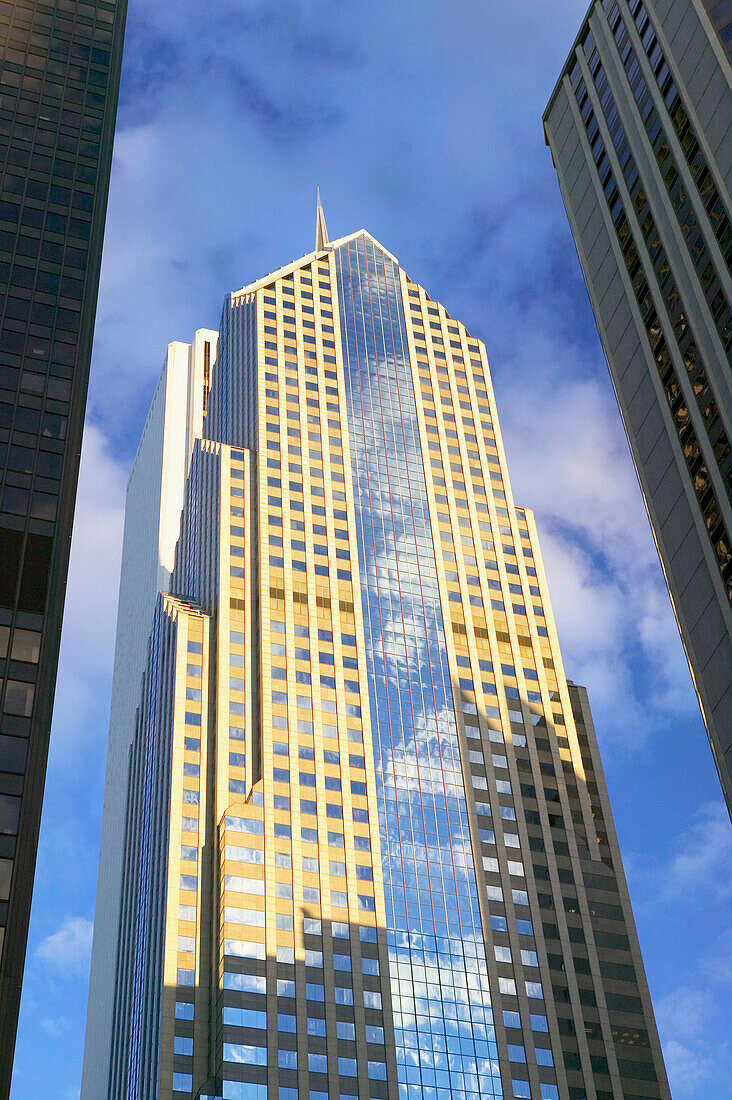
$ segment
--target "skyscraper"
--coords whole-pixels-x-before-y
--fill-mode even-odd
[[[732,808],[732,372],[730,368],[732,348],[732,225],[732,69],[718,37],[726,35],[729,5],[706,3],[715,26],[698,0],[599,0],[591,6],[543,119],[546,133],[678,624],[728,806]]]
[[[130,661],[120,641],[116,683],[139,702],[112,731],[100,895],[116,894],[116,912],[97,910],[83,1098],[418,1098],[668,1098],[669,1093],[585,691],[565,679],[532,514],[513,503],[484,346],[402,271],[396,259],[363,230],[330,244],[319,207],[316,251],[226,297],[203,418],[185,409],[205,384],[196,370],[162,377],[130,482],[130,499],[158,508],[166,388],[175,386],[179,426],[188,419],[200,436],[170,471],[178,501],[188,471],[175,564],[156,600],[152,593],[162,523],[128,512],[121,591],[137,570],[149,639]]]
[[[126,3],[122,0],[48,0],[0,2],[0,412],[0,1021],[0,1099],[8,1096],[36,856],[96,304],[118,92]]]

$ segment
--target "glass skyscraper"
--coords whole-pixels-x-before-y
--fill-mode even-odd
[[[543,118],[545,130],[648,513],[728,808],[732,811],[732,226],[732,71],[728,53],[732,39],[732,4],[685,0],[598,0],[592,3]]]
[[[126,0],[0,0],[0,1100],[9,1093],[36,857],[96,305],[118,93]]]
[[[111,737],[82,1097],[91,1098],[480,1100],[488,1098],[655,1100],[669,1093],[585,691],[564,676],[532,514],[513,502],[484,346],[403,272],[395,258],[363,230],[329,244],[320,209],[316,251],[226,297],[219,331],[170,347],[129,485]]]

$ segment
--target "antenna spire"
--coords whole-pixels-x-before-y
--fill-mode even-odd
[[[318,186],[317,191],[316,226],[316,237],[315,252],[323,251],[329,242],[325,218],[320,196],[319,188]]]

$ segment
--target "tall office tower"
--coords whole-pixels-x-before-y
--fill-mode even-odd
[[[0,0],[0,423],[0,1021],[0,1098],[8,1096],[34,874],[94,323],[124,31],[125,0]]]
[[[127,489],[106,782],[94,934],[83,1079],[83,1094],[95,1100],[105,1094],[98,1081],[106,1081],[114,999],[121,878],[123,861],[129,753],[140,696],[140,684],[147,662],[147,643],[152,629],[157,595],[169,589],[180,525],[186,481],[195,440],[202,434],[211,370],[219,333],[200,329],[190,344],[175,342],[169,345],[160,378],[153,397]]]
[[[107,967],[113,1003],[111,1022],[90,1009],[83,1098],[347,1100],[532,1097],[536,1100],[668,1098],[669,1093],[586,695],[565,679],[532,515],[513,503],[484,347],[401,270],[396,260],[364,230],[329,244],[320,210],[316,251],[231,295],[225,301],[206,414],[191,453],[175,566],[155,605],[144,591],[149,641],[135,657],[139,706],[113,733],[107,803],[125,843],[123,865],[114,869],[120,923],[97,926],[92,984]],[[161,524],[128,515],[122,592],[137,562],[155,557]],[[160,454],[162,420],[151,417],[132,478],[146,484],[144,452]],[[180,498],[185,460],[170,471]],[[180,375],[179,401],[184,406],[189,379]]]
[[[729,363],[732,346],[732,227],[732,69],[701,0],[604,0],[592,4],[544,117],[544,124],[595,316],[724,793],[732,810],[732,370]],[[712,15],[723,7],[709,4]]]

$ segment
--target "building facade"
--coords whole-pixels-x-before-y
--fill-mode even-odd
[[[0,2],[0,405],[0,1020],[0,1099],[9,1092],[44,783],[95,313],[120,71],[125,12],[125,0],[48,0]]]
[[[188,472],[175,564],[158,596],[145,595],[150,634],[137,660],[138,706],[124,730],[113,727],[106,806],[124,807],[122,861],[117,870],[118,923],[96,926],[91,988],[113,955],[111,1019],[89,1016],[83,1098],[318,1099],[527,1097],[539,1100],[645,1100],[670,1097],[585,691],[565,678],[532,514],[513,502],[484,346],[403,271],[396,260],[364,230],[329,244],[321,211],[316,251],[226,298],[201,431],[174,476]],[[125,539],[156,540],[159,525],[128,520]],[[158,553],[125,546],[125,564]]]
[[[157,593],[168,591],[175,558],[186,481],[195,439],[200,438],[218,332],[199,329],[191,343],[174,342],[169,346],[148,414],[127,488],[105,795],[95,917],[94,959],[88,1002],[88,1025],[84,1061],[84,1080],[106,1079],[108,1038],[111,1033],[123,854],[127,789],[118,776],[127,771],[142,678],[147,664],[147,643],[152,629]]]
[[[732,4],[727,0],[703,0],[704,5],[718,34],[723,47],[728,57],[732,62]]]
[[[721,44],[723,5],[706,5],[719,16],[716,31],[701,0],[600,0],[592,5],[543,119],[546,133],[664,572],[725,796],[732,808],[732,372],[732,226],[732,68]]]

